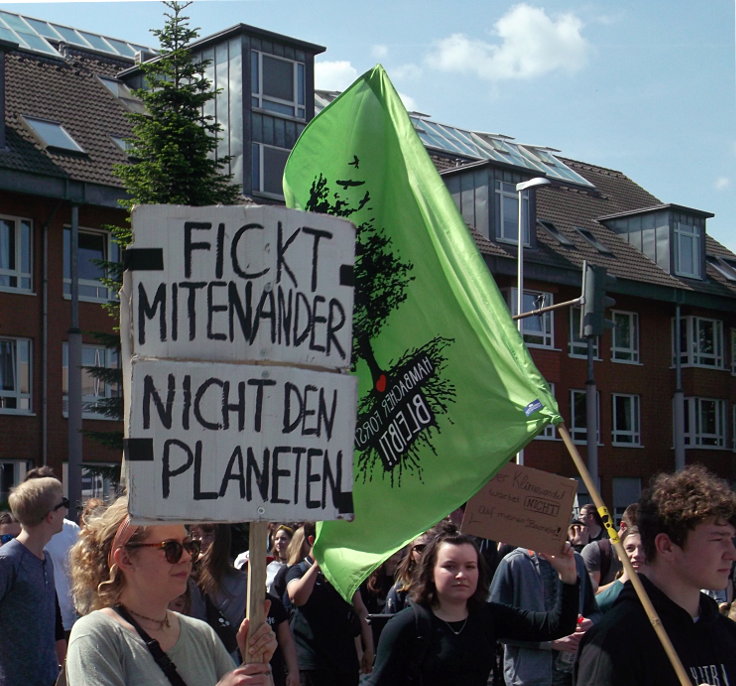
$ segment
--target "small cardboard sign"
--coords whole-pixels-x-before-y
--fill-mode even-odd
[[[539,552],[556,553],[566,539],[577,484],[575,480],[509,462],[467,503],[461,528],[464,533],[528,548]]]

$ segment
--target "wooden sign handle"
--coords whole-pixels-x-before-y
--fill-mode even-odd
[[[243,661],[254,662],[263,662],[263,656],[256,656],[250,657],[250,640],[252,633],[264,620],[264,602],[266,594],[266,567],[268,522],[250,522],[249,541],[249,551],[247,589],[247,599],[246,616],[250,621],[250,629],[246,644],[246,654]]]

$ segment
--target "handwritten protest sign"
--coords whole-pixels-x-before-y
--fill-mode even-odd
[[[461,529],[465,533],[528,548],[539,552],[556,553],[565,540],[577,484],[575,480],[508,462],[469,502],[466,507]]]
[[[125,253],[125,272],[121,299],[121,332],[124,386],[125,452],[130,514],[137,520],[176,521],[273,521],[323,520],[352,517],[352,462],[357,393],[356,378],[348,373],[352,340],[354,227],[343,219],[274,207],[189,207],[185,206],[140,206],[133,211],[134,241]]]

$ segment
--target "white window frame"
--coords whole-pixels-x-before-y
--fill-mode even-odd
[[[612,444],[618,446],[637,447],[641,446],[640,396],[635,394],[621,394],[615,393],[611,395],[612,407]],[[627,406],[624,410],[626,417],[627,425],[633,428],[627,429],[618,429],[618,400],[628,400]]]
[[[554,311],[549,311],[535,316],[522,319],[522,336],[528,347],[550,349],[554,348]],[[553,294],[549,292],[528,290],[524,289],[524,311],[530,311],[539,307],[534,305],[538,298],[543,298],[544,307],[553,304]],[[509,299],[509,306],[513,316],[517,313],[517,288],[512,288],[507,291]]]
[[[283,192],[276,193],[265,189],[264,185],[265,175],[265,155],[266,149],[271,149],[285,152],[287,157],[289,153],[288,149],[278,147],[256,142],[253,142],[252,147],[253,161],[252,192],[266,197],[283,200]]]
[[[694,225],[681,222],[675,222],[674,229],[674,256],[675,274],[686,277],[702,279],[701,248],[702,237],[700,228]],[[683,252],[682,248],[685,243],[689,243],[692,258],[692,262],[691,268],[683,266]]]
[[[695,397],[687,397],[684,402],[685,416],[685,424],[683,431],[685,446],[690,448],[713,449],[724,449],[726,445],[726,401],[722,399]],[[703,412],[707,410],[710,405],[714,411],[715,431],[706,432],[703,427],[704,421]]]
[[[549,423],[544,428],[535,438],[535,440],[561,440],[560,436],[558,435],[556,425]],[[555,384],[552,382],[546,382],[551,396],[555,398]]]
[[[32,292],[33,284],[33,224],[30,219],[5,215],[0,215],[0,222],[9,226],[8,236],[12,233],[14,246],[12,251],[8,241],[4,240],[4,236],[0,232],[0,290],[16,292]]]
[[[0,462],[0,500],[7,500],[12,487],[22,482],[28,469],[28,461],[23,459],[3,458]]]
[[[291,117],[302,120],[306,120],[306,67],[305,63],[263,52],[256,50],[251,50],[252,67],[251,72],[251,98],[252,107],[263,109],[272,114]],[[264,70],[263,65],[264,59],[282,62],[292,65],[292,96],[289,100],[264,93]]]
[[[583,444],[587,442],[586,390],[574,389],[569,389],[570,411],[570,434],[574,443]],[[600,392],[596,391],[597,434],[595,443],[600,444],[601,427],[600,416]],[[582,413],[576,412],[576,397],[582,397]]]
[[[496,213],[497,223],[495,234],[498,241],[517,245],[518,239],[519,203],[516,184],[497,179],[495,186],[496,203],[497,209]],[[529,200],[528,193],[522,193],[522,225],[524,234],[523,238],[525,246],[530,246],[531,236],[531,228],[529,220]],[[508,220],[509,231],[506,231],[507,221]]]
[[[569,310],[569,332],[568,353],[570,357],[574,357],[587,358],[588,343],[586,338],[580,338],[580,320],[582,316],[582,308],[578,306],[572,306]],[[599,359],[599,337],[595,336],[593,342],[593,354],[594,358]]]
[[[79,300],[90,302],[107,302],[117,298],[117,294],[103,285],[99,278],[91,279],[79,278]],[[103,259],[113,262],[119,261],[119,247],[110,232],[102,230],[80,227],[78,232],[80,240],[83,235],[99,237],[103,239],[104,252]],[[65,226],[63,242],[64,276],[63,281],[64,297],[68,299],[71,297],[71,277],[65,275],[70,273],[71,249],[71,230],[70,226]]]
[[[638,313],[619,310],[612,310],[611,315],[614,325],[612,332],[611,360],[620,363],[639,364],[640,360],[639,341],[639,322]],[[620,332],[617,321],[619,319],[629,319],[628,327],[631,334],[631,338],[630,345],[624,345],[620,340]]]
[[[680,361],[683,366],[703,367],[713,369],[724,369],[724,347],[723,324],[721,320],[689,315],[681,318],[681,343],[684,336],[686,349],[680,350]],[[713,340],[712,345],[714,352],[708,352],[700,351],[700,338],[701,328],[707,325],[713,325]],[[675,342],[676,322],[673,318],[672,326],[673,365],[675,361]]]
[[[119,397],[121,391],[118,384],[109,384],[100,379],[93,377],[85,367],[106,367],[110,369],[115,369],[119,367],[119,356],[116,350],[99,345],[89,344],[82,344],[82,418],[116,421],[116,420],[89,409],[100,400],[110,398]],[[63,404],[63,416],[68,417],[68,342],[63,342],[62,347],[62,382]]]
[[[33,380],[33,348],[31,339],[14,337],[0,337],[0,343],[3,351],[8,349],[10,357],[10,367],[9,371],[13,378],[7,380],[4,368],[0,377],[0,414],[32,414],[33,410],[32,396]],[[5,360],[0,356],[0,367],[4,366]],[[7,384],[7,388],[3,387]]]

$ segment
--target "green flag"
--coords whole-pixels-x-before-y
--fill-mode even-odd
[[[507,307],[444,184],[431,161],[383,67],[377,66],[362,76],[308,125],[289,156],[284,175],[284,193],[289,207],[342,216],[356,224],[355,303],[353,322],[353,363],[359,380],[354,462],[354,521],[324,521],[319,527],[314,551],[327,578],[348,600],[360,584],[382,560],[470,498],[516,453],[549,423],[561,422],[554,400],[526,350]]]

